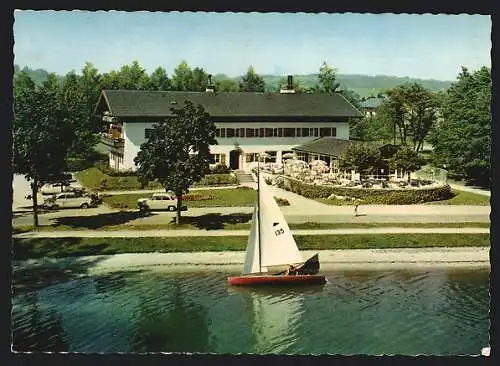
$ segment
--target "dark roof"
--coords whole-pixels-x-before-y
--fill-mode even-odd
[[[359,143],[358,141],[348,140],[331,137],[322,137],[301,145],[291,149],[305,152],[333,156],[340,156],[346,149],[349,145]]]
[[[364,108],[376,108],[378,107],[384,102],[385,98],[377,98],[371,97],[373,98],[369,98],[361,103],[361,107]]]
[[[103,90],[96,110],[101,112],[109,109],[112,115],[118,117],[166,117],[171,115],[170,107],[180,108],[186,99],[196,104],[201,104],[210,115],[214,117],[334,117],[362,117],[361,112],[353,106],[342,96],[338,94],[291,94],[269,93],[234,92],[215,93],[203,92],[148,91],[137,90]]]

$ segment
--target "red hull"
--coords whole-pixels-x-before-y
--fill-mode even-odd
[[[321,275],[250,275],[246,276],[242,276],[228,277],[228,284],[231,285],[277,285],[296,285],[319,284],[323,284],[327,282],[326,277]]]

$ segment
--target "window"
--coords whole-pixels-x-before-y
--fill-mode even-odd
[[[336,134],[336,129],[334,126],[332,129],[332,136],[334,137],[338,136]]]
[[[253,128],[246,128],[246,137],[251,138],[251,137],[255,137],[254,130]]]
[[[246,161],[247,163],[256,162],[258,161],[258,153],[246,153]]]
[[[210,154],[209,163],[212,164],[225,164],[225,154]]]
[[[273,137],[282,137],[283,135],[283,128],[274,128],[273,131]]]
[[[327,137],[331,136],[331,128],[321,128],[319,129],[320,137]]]
[[[264,152],[270,156],[268,157],[266,157],[265,161],[268,162],[272,163],[276,163],[276,158],[277,152],[275,151],[266,151]]]
[[[226,131],[226,137],[230,138],[231,137],[235,137],[235,129],[233,128],[227,128]]]
[[[265,137],[273,137],[273,129],[271,128],[265,128]]]
[[[240,137],[245,137],[245,128],[240,128]]]
[[[222,129],[218,128],[216,130],[216,134],[215,135],[216,137],[220,137],[221,130],[220,132],[220,130]]]
[[[310,128],[310,136],[318,137],[319,135],[318,128]]]
[[[220,136],[221,138],[225,138],[226,136],[226,130],[225,128],[221,128],[220,131]]]
[[[145,138],[148,139],[151,137],[153,129],[149,128],[146,128],[145,131]]]
[[[265,128],[260,128],[259,131],[259,137],[265,137]]]
[[[297,137],[301,137],[302,128],[301,130],[301,128],[297,128],[296,131],[296,135]]]
[[[295,137],[295,128],[284,128],[283,132],[283,136],[286,137]]]
[[[308,137],[310,136],[309,132],[309,128],[302,128],[302,137]]]

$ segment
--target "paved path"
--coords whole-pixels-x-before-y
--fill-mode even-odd
[[[404,206],[394,206],[374,205],[360,206],[359,211],[360,216],[355,217],[351,206],[330,206],[320,209],[300,209],[292,205],[281,208],[288,223],[305,223],[309,222],[326,223],[372,223],[376,222],[393,223],[411,222],[416,223],[490,222],[490,206],[448,206],[442,205],[430,206],[426,205]],[[122,212],[103,206],[84,210],[78,209],[72,209],[40,213],[39,218],[40,225],[50,225],[60,223],[73,217],[88,217],[91,221],[93,216],[108,216],[102,218],[109,222],[140,225],[154,225],[170,223],[174,219],[175,213],[163,212],[154,212],[148,216],[142,216],[136,209]],[[253,211],[253,207],[214,207],[210,208],[192,208],[182,213],[182,217],[191,218],[197,221],[217,221],[221,223],[234,221],[249,222]],[[32,225],[32,212],[15,213],[12,222],[14,227],[19,226]]]
[[[333,250],[309,251],[302,251],[303,258],[308,258],[319,252],[322,269],[384,269],[398,267],[407,269],[411,267],[441,266],[446,267],[474,266],[485,267],[490,267],[489,247],[468,247],[444,248],[413,248],[379,249]],[[45,258],[17,261],[13,263],[15,270],[46,267],[71,269],[83,265],[89,272],[123,270],[143,267],[154,268],[164,268],[168,270],[185,270],[192,266],[204,265],[209,266],[233,265],[235,273],[239,273],[245,257],[245,251],[229,251],[224,252],[168,253],[132,253],[61,258]]]
[[[470,187],[461,184],[453,183],[448,183],[452,189],[465,191],[477,194],[491,197],[491,193],[489,190]]]
[[[50,231],[28,232],[14,235],[14,237],[21,238],[44,238],[51,237],[55,238],[68,237],[166,237],[214,236],[248,236],[250,230],[187,230],[166,229],[162,230],[115,230],[111,231],[99,230]],[[384,228],[363,228],[341,229],[292,230],[293,234],[298,236],[303,235],[337,235],[360,234],[394,234],[415,233],[458,234],[456,233],[471,234],[478,234],[489,233],[489,228],[409,228],[388,227]]]

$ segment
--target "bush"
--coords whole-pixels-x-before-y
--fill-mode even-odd
[[[278,197],[274,197],[275,201],[277,202],[278,206],[289,206],[290,204],[288,200],[283,198]]]
[[[225,185],[233,185],[238,184],[238,179],[237,177],[230,174],[207,174],[198,182],[194,185],[197,186],[204,186]]]
[[[449,185],[438,187],[418,189],[397,190],[391,189],[366,189],[315,185],[309,184],[293,179],[286,177],[284,184],[286,189],[290,191],[311,199],[322,198],[327,198],[333,194],[339,196],[354,198],[360,199],[367,203],[378,204],[413,204],[444,200],[452,197],[451,189]]]
[[[210,174],[226,174],[230,173],[230,168],[223,164],[216,164],[215,166],[211,167],[210,168]]]

